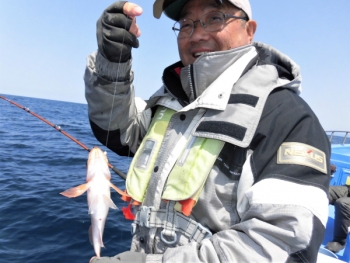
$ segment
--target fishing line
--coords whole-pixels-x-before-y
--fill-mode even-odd
[[[66,132],[62,130],[60,126],[53,124],[37,114],[32,111],[28,108],[23,106],[0,95],[0,98],[26,111],[55,129],[56,130],[60,132],[67,137],[79,145],[84,149],[90,152],[90,149],[79,141],[70,135]],[[126,175],[118,169],[109,163],[108,162],[108,166],[118,175],[123,179],[126,180]]]
[[[121,59],[123,54],[123,50],[122,48],[120,53],[117,70],[115,83],[114,86],[114,90],[112,102],[109,119],[107,132],[106,141],[106,147],[108,147],[108,142],[109,138],[110,128],[112,120],[112,116],[115,99],[117,90],[117,84],[119,76],[120,71],[120,67]],[[122,41],[122,45],[124,44],[125,40],[127,24],[127,22],[125,22],[123,37]],[[117,118],[116,120],[118,127],[119,128],[120,128]],[[135,20],[135,25],[136,23],[136,16],[131,20]],[[129,150],[128,157],[130,157],[130,147]],[[131,23],[130,27],[131,29],[131,25],[132,25]],[[137,118],[137,122],[139,122],[138,120]],[[126,177],[125,175],[125,179],[126,181]]]
[[[107,148],[108,146],[107,147],[108,142],[110,129],[112,116],[114,104],[117,87],[117,83],[119,78],[120,68],[120,64],[123,53],[123,48],[121,48],[120,56],[119,58],[117,70],[116,78],[114,86],[114,90],[112,103],[111,107],[109,120],[107,132],[106,143]],[[124,45],[125,39],[125,35],[127,24],[127,22],[125,22],[123,37],[122,41],[122,45]],[[118,125],[118,129],[119,128],[119,124],[117,120],[116,120]],[[136,19],[135,20],[136,22]]]

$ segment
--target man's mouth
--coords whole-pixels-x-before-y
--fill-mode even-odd
[[[208,51],[204,52],[197,52],[193,53],[193,57],[195,58],[199,58],[198,57],[204,54],[209,53]]]

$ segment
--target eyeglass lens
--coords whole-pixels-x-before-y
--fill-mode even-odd
[[[199,19],[201,20],[194,21],[190,19],[183,19],[175,23],[173,29],[174,30],[176,35],[180,38],[189,37],[192,33],[196,25],[194,25],[198,22],[202,27],[205,31],[210,32],[217,31],[221,30],[225,20],[225,16],[223,13],[219,12],[211,12],[204,15]]]

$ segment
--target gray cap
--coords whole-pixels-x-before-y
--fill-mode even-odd
[[[178,22],[181,11],[184,6],[189,0],[156,0],[153,7],[153,11],[154,17],[159,18],[160,18],[161,15],[163,11],[170,18]],[[231,3],[238,8],[244,11],[247,15],[249,19],[252,19],[252,14],[251,7],[249,1],[250,0],[227,0]]]

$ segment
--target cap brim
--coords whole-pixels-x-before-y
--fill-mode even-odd
[[[156,18],[160,18],[163,11],[163,6],[164,0],[156,0],[153,6],[153,16]]]

